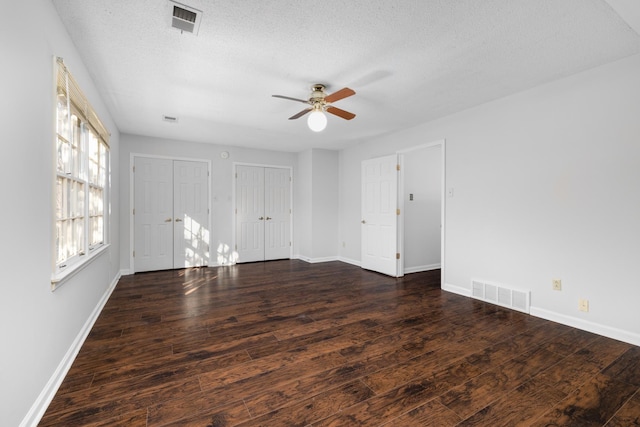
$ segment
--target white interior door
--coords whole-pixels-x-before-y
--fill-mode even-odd
[[[250,262],[289,258],[291,250],[290,234],[291,224],[290,179],[290,170],[283,168],[274,168],[255,166],[237,165],[236,170],[236,242],[237,262]]]
[[[174,199],[173,215],[174,219],[173,248],[174,253],[173,268],[195,267],[208,265],[209,254],[208,205],[208,163],[192,161],[174,161],[173,165],[174,171],[173,177]]]
[[[362,184],[361,259],[361,266],[366,269],[397,277],[399,261],[396,255],[398,251],[397,234],[398,214],[397,210],[398,172],[397,167],[398,163],[397,154],[384,157],[363,161],[361,168]]]
[[[264,167],[244,166],[238,165],[236,169],[236,251],[238,255],[238,262],[264,261],[264,231],[265,223],[264,200]]]
[[[265,252],[264,259],[269,260],[289,258],[291,250],[290,237],[290,220],[291,216],[290,201],[290,174],[288,169],[276,168],[264,168],[264,175],[265,234],[264,240]]]
[[[134,164],[134,245],[135,272],[169,269],[173,268],[173,160],[135,157]]]

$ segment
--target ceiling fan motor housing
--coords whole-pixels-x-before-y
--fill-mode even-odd
[[[310,96],[309,102],[315,107],[317,103],[318,104],[324,105],[325,103],[324,101],[326,94],[324,91],[325,90],[325,86],[321,84],[316,84],[312,86],[312,92]]]

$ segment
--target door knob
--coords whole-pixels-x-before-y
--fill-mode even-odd
[[[172,220],[172,218],[168,218],[163,221],[165,222],[171,222]]]
[[[266,219],[267,220],[271,220],[272,218],[267,216]]]
[[[178,222],[182,222],[182,219],[178,218],[176,218],[175,221]]]
[[[364,220],[362,220],[361,223],[364,224],[367,222]]]
[[[259,220],[264,220],[264,217],[262,216],[257,219]]]

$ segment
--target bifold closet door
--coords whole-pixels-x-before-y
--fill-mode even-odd
[[[236,166],[236,250],[239,262],[264,261],[264,229],[265,225],[264,202],[264,168],[249,166]]]
[[[209,214],[208,201],[208,164],[203,162],[187,161],[174,161],[174,176],[173,180],[174,186],[174,229],[173,239],[174,255],[173,268],[199,267],[208,265],[209,253],[209,239],[208,218]]]
[[[173,248],[173,161],[168,159],[147,158],[138,157],[134,158],[134,209],[133,213],[134,221],[134,264],[136,272],[172,269],[174,257]]]
[[[290,236],[291,222],[290,189],[291,188],[290,173],[288,169],[274,168],[265,168],[264,172],[265,178],[265,260],[285,259],[290,258],[291,250],[291,240]]]

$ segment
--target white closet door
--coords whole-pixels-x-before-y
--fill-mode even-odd
[[[174,175],[173,185],[174,191],[174,221],[173,248],[174,252],[173,267],[178,268],[204,266],[208,265],[209,254],[208,205],[208,167],[207,163],[191,161],[173,161]]]
[[[136,272],[169,269],[173,268],[173,160],[135,157],[134,162],[134,263]]]
[[[264,231],[265,223],[264,200],[264,167],[244,166],[239,165],[236,169],[236,250],[238,257],[237,262],[263,261],[265,256],[264,245]]]
[[[291,219],[290,196],[290,174],[288,169],[276,168],[265,168],[264,173],[265,177],[264,181],[265,207],[265,252],[264,259],[269,260],[289,258],[291,253],[290,224]]]
[[[397,190],[398,186],[397,155],[392,155],[384,157],[363,161],[361,167],[362,181],[361,266],[366,269],[397,277],[399,263],[396,257],[397,249]]]

